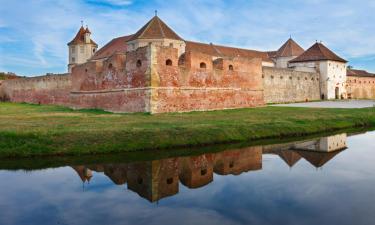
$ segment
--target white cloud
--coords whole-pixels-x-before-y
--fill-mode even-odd
[[[132,3],[132,1],[130,0],[104,0],[107,2],[113,5],[124,6],[133,4]]]
[[[1,15],[0,26],[11,29],[12,36],[0,29],[0,43],[14,41],[15,45],[23,49],[7,49],[2,57],[14,56],[15,52],[25,51],[22,55],[33,61],[38,60],[43,68],[50,64],[60,64],[62,69],[66,69],[67,53],[66,43],[72,39],[79,28],[81,19],[90,26],[94,40],[101,46],[113,38],[135,32],[153,16],[153,10],[158,9],[160,17],[179,33],[185,39],[229,45],[261,50],[276,50],[291,34],[305,49],[313,44],[315,40],[321,40],[339,54],[346,58],[358,57],[375,54],[375,43],[374,36],[375,24],[368,21],[374,20],[373,10],[374,4],[370,1],[359,4],[353,0],[344,0],[338,4],[332,1],[320,0],[301,1],[295,0],[281,4],[277,0],[263,1],[248,1],[244,0],[230,1],[190,0],[192,1],[176,0],[170,5],[170,1],[158,0],[141,2],[128,0],[105,0],[104,3],[114,7],[101,7],[96,5],[97,0],[81,1],[71,1],[57,0],[53,1],[42,0],[38,1],[22,1],[22,8],[19,1],[6,1],[7,7],[0,8]]]

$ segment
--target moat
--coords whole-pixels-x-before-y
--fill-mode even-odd
[[[361,225],[375,224],[375,131],[365,133],[349,134],[345,133],[299,141],[236,148],[192,155],[182,154],[178,157],[140,159],[115,156],[110,159],[99,156],[91,156],[87,162],[57,158],[44,159],[0,160],[0,224],[78,224],[206,224],[357,224]]]

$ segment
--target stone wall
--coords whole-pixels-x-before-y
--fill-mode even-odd
[[[0,80],[0,103],[2,101],[6,101],[7,100],[5,94],[3,82],[3,80]]]
[[[320,77],[318,73],[305,72],[301,72],[289,69],[263,67],[263,75],[264,95],[264,99],[266,103],[276,103],[299,102],[316,100],[320,99]]]
[[[3,98],[10,101],[15,102],[23,102],[39,104],[49,104],[62,105],[69,106],[69,95],[71,88],[71,80],[69,74],[53,74],[55,75],[50,75],[28,78],[23,78],[3,81],[0,93],[2,92]]]
[[[375,77],[353,76],[347,76],[347,86],[348,98],[357,99],[375,99]]]
[[[82,108],[95,108],[102,109],[113,112],[150,112],[150,95],[151,91],[150,86],[150,71],[149,67],[150,63],[150,52],[147,46],[125,54],[116,54],[105,60],[99,61],[93,61],[74,67],[72,71],[72,92],[70,98],[72,107],[77,109]]]
[[[241,58],[212,60],[212,56],[196,52],[188,52],[184,55],[182,60],[177,49],[172,47],[166,47],[150,45],[125,54],[117,54],[103,61],[92,61],[73,68],[72,75],[72,92],[70,96],[72,108],[98,108],[114,112],[149,112],[153,113],[170,112],[176,112],[251,107],[263,105],[263,92],[261,59],[247,59]],[[202,62],[206,63],[206,68],[199,68]],[[233,69],[229,71],[229,64]]]
[[[262,59],[249,59],[241,58],[212,60],[212,56],[197,52],[186,52],[182,59],[178,57],[177,49],[166,47],[158,47],[153,51],[157,51],[156,58],[153,59],[151,69],[153,71],[151,81],[152,88],[151,105],[151,111],[156,113],[167,112],[177,112],[204,110],[209,110],[252,107],[264,105],[263,97],[262,70]],[[205,68],[200,67],[201,63],[205,63]],[[167,61],[172,64],[167,65]]]

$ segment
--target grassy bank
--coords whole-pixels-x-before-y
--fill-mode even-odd
[[[0,157],[21,157],[45,155],[73,155],[123,152],[150,149],[160,149],[184,146],[195,146],[219,143],[240,142],[270,138],[306,135],[354,127],[375,127],[375,108],[361,109],[319,109],[272,107],[219,111],[208,112],[176,113],[155,115],[141,114],[113,114],[95,110],[74,111],[63,107],[8,103],[0,103]]]

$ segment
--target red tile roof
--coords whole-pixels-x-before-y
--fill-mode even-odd
[[[97,51],[91,59],[94,60],[103,59],[101,58],[106,58],[116,53],[123,52],[121,53],[125,53],[127,49],[127,47],[126,42],[130,40],[133,35],[127,35],[129,36],[125,36],[116,38],[113,39],[104,46]]]
[[[267,52],[263,52],[254,50],[243,49],[230,47],[211,44],[207,44],[201,43],[196,42],[186,41],[186,51],[197,51],[206,54],[219,57],[232,57],[230,58],[237,57],[256,58],[260,58],[264,61],[271,61]]]
[[[89,29],[87,27],[86,29],[82,26],[81,26],[78,32],[72,41],[68,43],[68,45],[75,44],[85,44],[85,40],[84,38],[86,33],[91,33]],[[91,39],[90,38],[90,43],[96,46],[99,46]]]
[[[139,39],[167,39],[180,40],[184,40],[180,37],[157,16],[155,16],[145,25],[137,32],[134,35],[129,41]]]
[[[271,58],[275,58],[277,53],[277,51],[267,51],[268,57]]]
[[[289,40],[283,44],[277,52],[276,51],[275,57],[284,57],[299,56],[304,53],[304,49],[299,45],[291,38]]]
[[[342,152],[341,151],[329,152],[328,153],[322,152],[304,151],[297,151],[297,153],[310,163],[317,168],[319,168],[323,166],[338,154]]]
[[[375,79],[375,74],[371,73],[368,72],[364,70],[348,69],[347,71],[347,75],[350,76],[354,76],[369,77],[374,77]]]
[[[335,61],[342,62],[346,63],[347,61],[334,53],[329,49],[321,43],[315,43],[314,45],[307,50],[301,55],[294,59],[290,61],[291,63],[296,62],[300,62],[317,61],[330,60]]]

